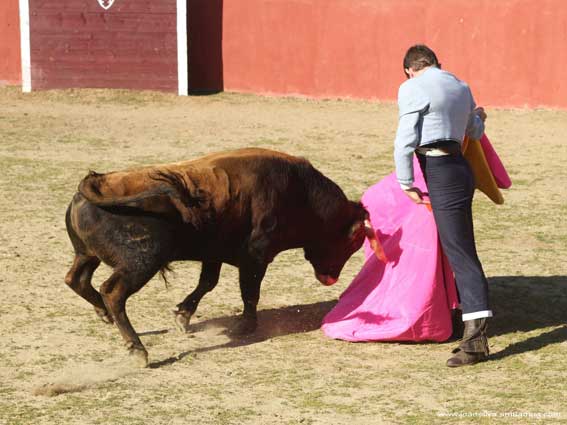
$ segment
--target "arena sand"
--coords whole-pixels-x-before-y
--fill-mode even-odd
[[[317,168],[340,185],[351,199],[359,199],[364,189],[392,171],[392,145],[396,124],[396,104],[348,100],[313,100],[230,94],[182,98],[164,94],[99,90],[57,91],[21,94],[17,88],[1,88],[0,97],[0,424],[324,424],[463,423],[472,419],[477,423],[558,423],[567,420],[567,264],[567,142],[567,111],[488,109],[487,132],[514,180],[502,207],[478,193],[474,205],[479,252],[489,279],[495,316],[490,325],[491,361],[458,371],[443,366],[454,344],[346,343],[325,338],[319,329],[320,321],[363,264],[360,251],[349,261],[338,283],[329,289],[317,283],[300,250],[282,253],[269,269],[261,291],[258,333],[246,338],[233,338],[226,332],[242,311],[236,270],[228,265],[223,268],[219,285],[200,304],[192,335],[176,333],[171,311],[197,283],[199,264],[177,263],[168,289],[157,276],[128,303],[129,316],[150,353],[150,368],[130,368],[117,328],[100,323],[90,306],[62,283],[74,255],[64,227],[64,212],[80,180],[90,169],[103,172],[145,164],[177,161],[216,151],[257,145],[307,157]],[[94,277],[96,287],[109,275],[109,269],[101,266]]]

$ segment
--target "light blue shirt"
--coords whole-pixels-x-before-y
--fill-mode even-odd
[[[479,140],[484,131],[484,124],[478,115],[473,112],[476,106],[472,94],[468,85],[450,73],[435,67],[427,69],[421,74],[402,83],[398,93],[399,119],[394,152],[397,180],[403,186],[411,186],[414,180],[413,167],[413,154],[417,147],[448,139],[462,143],[465,135],[474,140]]]

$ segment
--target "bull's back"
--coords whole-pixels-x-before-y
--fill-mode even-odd
[[[152,217],[151,212],[139,208],[137,214],[130,214],[124,209],[108,208],[90,202],[80,194],[76,194],[70,206],[68,227],[85,246],[99,257],[106,252],[108,246],[132,246],[129,228],[146,229],[149,237],[160,240],[172,233],[175,237],[159,243],[175,260],[218,260],[233,263],[252,230],[254,217],[267,212],[277,215],[288,215],[290,210],[300,210],[295,206],[306,202],[300,169],[313,170],[307,160],[279,152],[257,148],[247,148],[238,150],[211,154],[197,159],[128,171],[92,176],[105,181],[108,175],[110,187],[127,187],[125,176],[133,180],[149,181],[147,176],[157,170],[167,170],[191,176],[192,170],[213,170],[213,174],[199,174],[195,180],[212,198],[213,211],[202,228],[184,224],[170,215],[158,214]],[[148,239],[143,234],[137,238]]]
[[[307,160],[281,152],[262,148],[248,147],[250,148],[245,148],[208,154],[199,158],[174,163],[170,165],[182,167],[193,166],[211,166],[218,165],[228,160],[230,161],[247,163],[277,159],[284,160],[290,162],[304,162]]]
[[[238,189],[242,193],[254,196],[266,191],[272,191],[279,187],[280,191],[295,190],[298,182],[299,169],[312,169],[311,165],[306,159],[289,155],[281,152],[258,148],[248,148],[239,150],[216,154],[202,158],[204,164],[208,166],[223,169],[229,177],[233,194]]]

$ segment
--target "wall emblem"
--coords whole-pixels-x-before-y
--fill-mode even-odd
[[[114,1],[115,0],[97,0],[99,4],[103,9],[107,10],[113,5]]]

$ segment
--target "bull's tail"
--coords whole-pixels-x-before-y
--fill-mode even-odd
[[[191,196],[182,176],[174,172],[157,171],[149,173],[141,179],[143,184],[136,184],[134,188],[129,186],[125,176],[115,181],[117,176],[111,182],[106,174],[100,174],[92,171],[80,182],[78,190],[89,202],[100,207],[128,207],[154,213],[164,213],[173,209],[178,211],[184,222],[198,225],[197,215],[192,209],[200,204],[200,198]],[[124,194],[126,186],[128,194]]]
[[[83,179],[79,185],[78,190],[87,200],[95,205],[103,207],[124,206],[135,206],[136,203],[150,198],[162,196],[177,196],[176,190],[172,187],[162,186],[157,186],[132,195],[106,194],[101,189],[100,178],[105,176],[91,171],[88,176]]]

